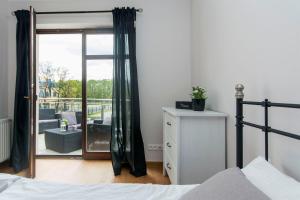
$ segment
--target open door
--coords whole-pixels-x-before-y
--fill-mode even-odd
[[[36,106],[37,98],[36,91],[37,91],[36,87],[37,83],[36,68],[36,14],[33,8],[31,6],[30,8],[30,60],[30,92],[30,139],[29,166],[28,175],[26,175],[30,178],[34,178],[35,176],[35,168],[36,162],[35,164],[36,138]]]

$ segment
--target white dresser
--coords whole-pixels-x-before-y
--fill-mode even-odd
[[[226,114],[212,111],[202,111],[204,112],[163,107],[163,170],[164,175],[168,175],[172,184],[197,184],[201,183],[218,172],[225,169],[226,161],[226,133],[225,129],[226,123]]]

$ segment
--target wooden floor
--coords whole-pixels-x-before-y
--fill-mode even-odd
[[[70,159],[36,159],[36,179],[46,181],[62,183],[81,184],[113,183],[142,183],[165,184],[170,184],[168,177],[164,177],[162,173],[162,163],[147,163],[147,170],[148,174],[146,176],[137,178],[130,174],[128,169],[123,169],[121,175],[115,177],[113,173],[111,161],[98,161],[92,160]],[[0,172],[9,173],[13,172],[11,170],[4,167],[0,168]]]
[[[25,170],[19,173],[15,174],[12,168],[9,167],[9,162],[3,162],[5,163],[1,163],[0,166],[0,173],[14,174],[16,175],[25,177],[26,176],[26,172]]]

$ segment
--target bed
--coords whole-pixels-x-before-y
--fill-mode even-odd
[[[267,200],[271,199],[276,200],[300,200],[300,183],[294,179],[280,172],[267,161],[268,157],[268,148],[265,148],[265,158],[258,157],[248,164],[247,166],[243,167],[243,126],[248,125],[263,130],[265,134],[265,145],[268,146],[268,134],[271,132],[296,139],[300,139],[299,135],[289,133],[268,127],[268,112],[267,108],[271,106],[290,107],[300,108],[300,105],[292,104],[277,104],[266,101],[262,102],[255,102],[243,101],[243,85],[236,86],[237,110],[236,118],[237,122],[237,140],[237,167],[228,169],[217,174],[201,184],[195,185],[163,185],[141,184],[118,184],[78,185],[57,184],[34,180],[6,174],[0,174],[0,200],[62,200],[134,200],[211,200]],[[243,121],[243,104],[258,105],[263,105],[265,109],[266,122],[264,126],[259,125]]]

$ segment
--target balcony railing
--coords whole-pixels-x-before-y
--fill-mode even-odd
[[[82,111],[82,98],[40,98],[38,99],[39,105],[39,109],[55,109],[56,113],[67,111],[78,112],[78,111]],[[88,98],[87,101],[87,111],[88,117],[93,118],[99,118],[99,115],[103,120],[104,118],[106,113],[110,113],[111,115],[112,105],[112,99],[100,99]]]
[[[87,135],[86,139],[87,145],[87,151],[92,152],[109,152],[110,150],[111,126],[108,120],[111,118],[112,108],[112,99],[101,99],[87,98]],[[39,107],[39,111],[43,110],[41,109],[55,109],[56,114],[67,111],[76,112],[82,112],[82,98],[38,98]],[[37,155],[62,155],[57,149],[47,146],[47,140],[51,142],[51,137],[46,137],[46,131],[52,130],[59,128],[59,123],[55,122],[51,126],[42,120],[39,120],[39,134],[37,134]],[[70,155],[81,155],[82,153],[80,144],[78,149],[67,154]],[[76,116],[76,120],[78,120],[77,115]],[[99,120],[97,119],[101,119],[104,121]],[[52,110],[52,115],[54,111]],[[78,130],[82,129],[80,127]]]

